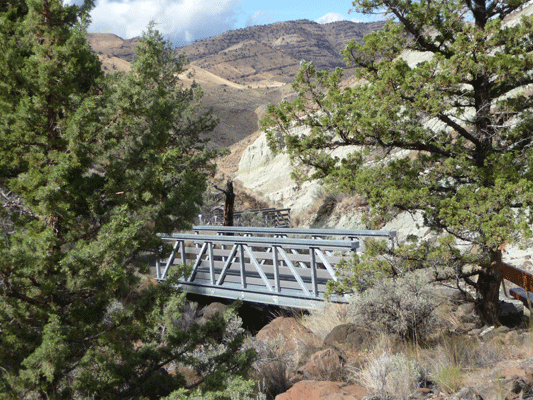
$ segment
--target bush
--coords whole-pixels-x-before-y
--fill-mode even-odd
[[[449,394],[455,393],[457,391],[461,388],[463,384],[464,374],[461,366],[453,365],[451,366],[442,366],[436,370],[433,374],[433,380],[437,387]]]
[[[285,392],[290,388],[290,384],[287,378],[287,366],[289,362],[287,354],[280,353],[280,349],[285,345],[285,340],[280,334],[277,339],[265,341],[255,340],[249,344],[256,350],[257,358],[253,365],[251,375],[259,384],[260,392],[264,394],[268,399],[274,399],[277,395]]]
[[[419,384],[423,379],[423,375],[417,363],[402,354],[393,355],[387,352],[378,355],[370,354],[367,366],[357,375],[365,386],[373,390],[382,398],[387,398],[391,397],[404,399],[408,397],[413,391],[420,386]]]
[[[410,274],[402,278],[378,281],[375,286],[367,290],[355,299],[350,309],[351,317],[356,324],[368,327],[379,332],[386,332],[398,337],[412,340],[423,339],[436,328],[437,323],[434,313],[437,303],[426,280],[415,274]]]

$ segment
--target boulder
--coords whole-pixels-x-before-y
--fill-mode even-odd
[[[336,349],[328,348],[330,349],[321,350],[311,355],[308,362],[297,371],[302,375],[304,379],[311,379],[313,378],[318,379],[337,380],[341,380],[344,374],[343,367],[343,360]]]
[[[223,304],[218,302],[214,302],[203,308],[200,312],[201,317],[198,321],[199,325],[205,325],[206,322],[215,315],[218,314],[222,317],[227,308],[227,306]]]
[[[351,324],[343,324],[335,327],[325,338],[322,345],[329,347],[338,348],[344,351],[353,352],[359,352],[371,348],[375,342],[374,333],[364,328]]]
[[[355,385],[349,385],[339,382],[320,381],[310,380],[305,380],[297,383],[288,391],[275,397],[275,400],[358,400],[362,399],[369,394],[368,390],[362,387]]]
[[[289,367],[295,367],[300,364],[311,354],[322,347],[322,340],[301,324],[295,318],[289,317],[278,317],[272,321],[258,332],[256,336],[256,340],[266,343],[280,358],[288,359]]]

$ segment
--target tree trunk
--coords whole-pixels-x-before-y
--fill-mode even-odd
[[[225,202],[224,217],[224,221],[223,226],[234,226],[234,220],[233,216],[234,206],[235,195],[233,189],[233,185],[231,180],[228,179],[225,192]]]
[[[502,268],[502,254],[500,249],[495,251],[491,252],[491,264],[479,274],[477,291],[478,293],[476,308],[483,322],[489,325],[496,325],[500,322],[498,318],[499,312],[499,292],[501,283],[503,279]]]

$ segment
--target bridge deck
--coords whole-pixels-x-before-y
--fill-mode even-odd
[[[188,265],[190,269],[189,275],[178,280],[180,284],[186,291],[204,295],[301,308],[318,308],[323,302],[328,280],[337,280],[335,265],[342,260],[351,257],[357,249],[360,242],[352,238],[361,236],[360,230],[351,238],[343,240],[327,240],[318,238],[335,236],[328,232],[314,230],[317,238],[307,239],[271,236],[286,236],[272,229],[262,228],[260,233],[271,237],[258,237],[258,232],[242,229],[217,227],[213,232],[226,233],[226,235],[174,234],[170,235],[158,235],[165,241],[173,242],[173,250],[164,264],[157,263],[157,279],[164,280],[170,268],[178,264]],[[367,236],[391,238],[388,231],[387,234]],[[310,232],[292,232],[294,236],[308,234]],[[334,297],[330,300],[344,302],[343,297]],[[342,236],[349,237],[346,231],[341,231]]]

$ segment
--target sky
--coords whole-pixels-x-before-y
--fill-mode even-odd
[[[106,33],[113,33],[124,39],[139,36],[152,19],[155,23],[158,30],[178,46],[218,35],[230,30],[256,25],[261,25],[290,20],[307,19],[322,23],[344,20],[352,20],[358,22],[367,22],[374,21],[375,17],[362,15],[354,12],[349,12],[353,7],[350,0],[272,0],[268,1],[252,0],[95,0],[95,7],[92,11],[89,32]],[[78,2],[82,0],[66,0],[67,3]]]

